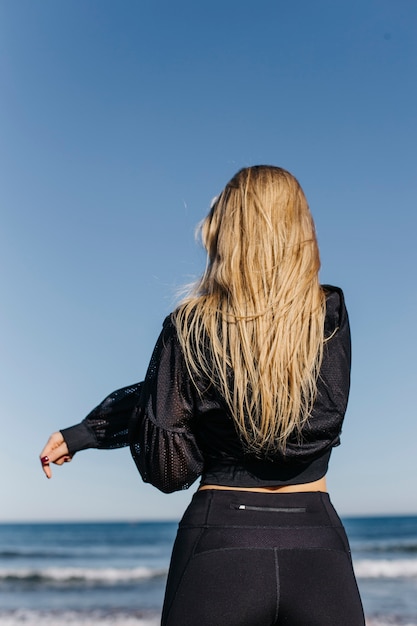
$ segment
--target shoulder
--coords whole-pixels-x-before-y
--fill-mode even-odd
[[[177,338],[177,332],[176,325],[174,320],[173,313],[171,313],[163,320],[162,327],[161,336],[165,341],[169,341]]]
[[[324,284],[322,287],[326,297],[325,335],[328,336],[335,332],[335,331],[348,323],[348,316],[346,308],[344,295],[341,288],[331,285]]]
[[[170,313],[163,321],[162,325],[164,329],[167,328],[175,328],[175,325],[173,319],[173,313]]]
[[[170,313],[164,320],[162,325],[162,329],[156,345],[157,358],[168,358],[172,363],[175,361],[177,367],[183,359],[183,351],[180,342],[174,313]]]
[[[171,314],[164,319],[160,333],[156,341],[148,368],[148,374],[157,370],[160,365],[162,359],[166,359],[170,360],[170,356],[178,351],[177,349],[178,340],[175,326],[171,318]]]

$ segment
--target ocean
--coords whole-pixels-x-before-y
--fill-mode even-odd
[[[158,626],[169,559],[177,523],[171,522],[103,523],[0,524],[0,626],[76,626]],[[351,545],[355,569],[365,609],[368,626],[417,626],[417,516],[411,517],[373,517],[344,519]]]

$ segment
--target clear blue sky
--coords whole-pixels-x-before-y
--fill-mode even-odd
[[[322,256],[321,281],[343,286],[350,314],[353,338],[352,391],[340,448],[334,450],[329,476],[331,497],[342,514],[417,513],[416,394],[417,144],[417,3],[413,0],[292,0],[212,0],[208,2],[156,0],[0,0],[0,211],[1,303],[0,442],[1,520],[178,518],[193,491],[167,496],[142,483],[127,450],[80,452],[70,465],[55,470],[52,482],[42,477],[37,456],[50,432],[77,422],[110,391],[142,379],[163,318],[173,308],[177,289],[201,272],[205,257],[194,241],[194,227],[206,213],[211,199],[241,166],[262,163],[281,165],[296,174],[304,188],[316,221]]]

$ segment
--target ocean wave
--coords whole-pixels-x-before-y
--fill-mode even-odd
[[[167,568],[159,568],[140,567],[132,568],[93,568],[71,567],[50,567],[48,568],[8,568],[0,570],[0,585],[6,583],[17,583],[39,585],[55,584],[64,585],[86,584],[95,585],[109,585],[114,586],[163,577],[167,576]],[[417,559],[360,559],[354,561],[354,568],[357,578],[389,578],[393,579],[400,578],[417,578]]]
[[[417,626],[417,618],[412,620],[411,622],[409,618],[397,616],[374,616],[370,617],[366,616],[366,626]]]
[[[160,615],[154,612],[113,610],[108,611],[102,610],[86,610],[74,611],[19,609],[20,610],[0,611],[0,626],[39,626],[40,623],[44,626],[160,626]],[[417,626],[417,620],[398,616],[366,616],[366,626]]]
[[[394,559],[396,560],[383,559],[379,560],[375,559],[354,560],[354,567],[355,573],[358,578],[417,578],[417,560],[413,559]]]
[[[160,622],[160,616],[154,613],[137,611],[128,612],[119,610],[109,611],[96,610],[88,611],[51,611],[29,610],[0,611],[0,626],[38,626],[42,623],[42,626],[159,626]]]
[[[351,541],[351,548],[356,553],[366,552],[381,553],[417,553],[417,540],[405,540],[401,541],[395,540],[390,541],[385,541],[359,542]]]
[[[0,559],[46,559],[44,558],[52,559],[70,559],[74,558],[74,551],[66,551],[68,552],[61,551],[35,551],[28,549],[7,549],[0,551]],[[86,554],[83,552],[80,551],[80,555]]]
[[[41,569],[10,569],[0,570],[0,583],[5,582],[14,582],[38,584],[88,584],[95,584],[112,585],[123,584],[165,576],[167,573],[167,569],[155,569],[143,567],[131,568],[99,568],[95,569],[91,568],[51,568]]]

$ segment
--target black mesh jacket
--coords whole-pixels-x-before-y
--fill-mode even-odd
[[[288,441],[285,453],[276,450],[261,459],[248,451],[237,434],[234,423],[222,398],[215,388],[202,379],[196,387],[189,377],[175,328],[170,317],[166,318],[152,356],[144,382],[135,384],[113,392],[79,424],[61,431],[71,454],[86,448],[110,449],[130,445],[131,453],[144,481],[151,483],[165,493],[187,488],[201,475],[203,484],[213,484],[238,487],[252,487],[308,483],[319,479],[326,473],[332,448],[338,444],[349,393],[351,353],[349,324],[342,291],[336,287],[324,286],[326,294],[325,342],[323,360],[318,381],[317,395],[311,416],[303,428],[302,437],[294,437]]]

